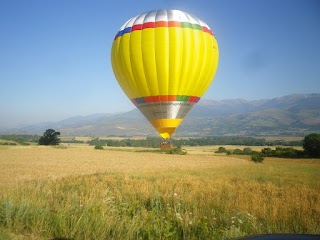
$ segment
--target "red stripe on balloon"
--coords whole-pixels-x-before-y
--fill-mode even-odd
[[[160,101],[163,102],[167,102],[168,100],[168,95],[160,95],[159,98],[160,96]]]
[[[133,25],[131,31],[142,30],[142,28],[143,24],[135,24],[137,25]]]
[[[213,35],[213,32],[208,28],[204,26],[202,26],[202,30],[205,32],[209,33],[209,34]]]
[[[158,96],[146,96],[148,97],[144,97],[145,102],[148,103],[155,102],[159,102],[160,101],[160,97]]]
[[[200,98],[198,97],[194,96],[190,96],[188,102],[198,102],[196,101]]]
[[[143,23],[142,29],[151,28],[155,28],[155,22],[145,22],[147,23]]]

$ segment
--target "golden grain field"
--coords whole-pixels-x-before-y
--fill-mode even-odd
[[[200,156],[202,157],[190,155],[184,156],[125,151],[99,151],[90,146],[70,147],[66,148],[39,146],[18,146],[16,147],[9,147],[0,149],[0,161],[1,165],[0,174],[1,174],[0,185],[5,186],[9,185],[18,181],[54,179],[69,176],[88,175],[97,173],[114,172],[128,173],[139,172],[148,172],[200,168],[233,166],[247,164],[248,162],[240,159],[227,157]],[[116,148],[109,148],[113,150]]]
[[[0,148],[0,240],[2,235],[12,239],[49,239],[60,237],[75,239],[225,239],[263,233],[297,233],[320,234],[320,173],[320,161],[316,159],[286,159],[268,158],[261,164],[256,164],[244,158],[214,155],[212,149],[188,149],[188,155],[172,155],[143,152],[135,152],[135,148],[107,148],[103,150],[96,150],[91,146],[70,144],[66,147],[24,146],[8,146]]]

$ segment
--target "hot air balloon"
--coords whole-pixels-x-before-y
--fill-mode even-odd
[[[164,139],[170,138],[187,114],[200,99],[211,84],[217,69],[219,54],[217,42],[212,31],[206,23],[194,16],[179,10],[154,10],[136,16],[128,20],[120,29],[114,39],[111,52],[112,67],[116,78],[120,86],[131,101],[141,112]]]

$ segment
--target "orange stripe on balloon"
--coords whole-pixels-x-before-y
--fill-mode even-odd
[[[158,27],[168,27],[168,22],[166,21],[157,21],[156,23],[155,21],[155,25],[156,29]]]
[[[181,22],[175,21],[169,21],[168,23],[168,27],[181,27]]]

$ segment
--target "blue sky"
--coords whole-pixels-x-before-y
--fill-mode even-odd
[[[216,100],[241,98],[249,100],[267,98],[272,98],[294,93],[320,93],[320,3],[316,0],[259,0],[231,0],[225,1],[203,0],[129,1],[81,0],[0,0],[0,128],[16,126],[18,124],[60,120],[77,115],[87,115],[95,113],[110,113],[127,111],[135,108],[122,92],[113,74],[110,59],[110,52],[113,39],[121,25],[130,18],[143,12],[155,9],[178,9],[193,14],[207,23],[214,32],[219,44],[220,58],[217,75],[203,98]]]

